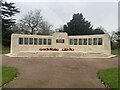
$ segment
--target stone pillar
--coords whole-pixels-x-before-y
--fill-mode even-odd
[[[107,34],[104,34],[104,40],[103,38],[104,41],[103,42],[104,46],[104,50],[106,54],[111,54],[111,47],[110,38],[109,34],[105,33]]]

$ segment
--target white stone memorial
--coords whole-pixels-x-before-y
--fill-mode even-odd
[[[95,57],[107,57],[111,56],[111,51],[110,38],[108,34],[90,35],[84,35],[68,36],[68,34],[64,32],[57,32],[50,36],[48,35],[34,35],[16,34],[12,34],[11,39],[11,50],[9,55],[11,56],[18,57],[74,57],[78,58]]]

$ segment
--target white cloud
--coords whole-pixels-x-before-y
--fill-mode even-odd
[[[120,0],[8,0],[6,1],[13,2],[118,2]]]
[[[16,18],[19,19],[29,11],[29,10],[40,9],[42,10],[42,14],[46,20],[50,22],[53,26],[54,29],[60,27],[58,26],[63,25],[69,21],[72,17],[73,13],[83,13],[83,15],[87,20],[91,22],[92,25],[96,27],[101,26],[103,26],[109,32],[117,29],[118,12],[117,8],[118,3],[116,2],[86,2],[82,3],[84,2],[58,2],[60,3],[56,2],[37,2],[34,0],[34,2],[31,2],[32,0],[28,2],[26,2],[27,0],[24,2],[20,1],[22,2],[16,2],[15,5],[16,6],[19,8],[20,8],[21,13],[16,15]],[[13,0],[9,0],[7,1],[11,1]],[[20,0],[16,0],[18,1]]]

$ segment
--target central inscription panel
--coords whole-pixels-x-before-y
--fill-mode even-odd
[[[56,43],[64,43],[64,39],[56,39]]]

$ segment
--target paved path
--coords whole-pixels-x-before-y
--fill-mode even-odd
[[[19,70],[20,74],[18,77],[6,85],[4,86],[7,88],[104,88],[104,85],[100,83],[102,82],[97,78],[97,72],[100,70],[111,67],[117,67],[118,63],[118,59],[117,57],[109,59],[86,59],[68,58],[45,58],[41,57],[37,58],[12,58],[5,56],[3,56],[3,65],[15,67]]]

